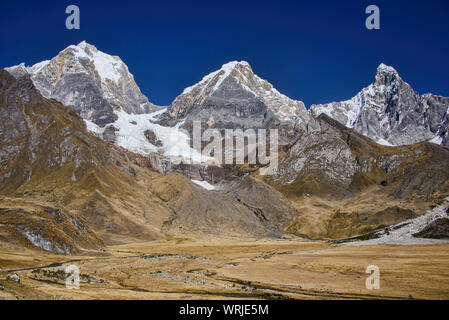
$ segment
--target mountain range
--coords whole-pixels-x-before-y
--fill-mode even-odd
[[[186,89],[167,107],[155,106],[141,92],[128,68],[119,57],[109,55],[84,42],[69,46],[52,59],[27,67],[23,64],[0,70],[0,211],[0,242],[16,247],[27,246],[64,254],[89,250],[100,250],[106,244],[121,243],[130,239],[159,239],[175,234],[200,236],[210,234],[244,237],[303,237],[315,239],[335,239],[357,236],[421,215],[430,207],[440,203],[449,195],[449,118],[449,99],[430,94],[420,95],[401,79],[396,69],[380,64],[374,82],[348,101],[306,107],[303,102],[291,99],[277,91],[269,82],[258,77],[246,61],[229,62]],[[190,157],[199,157],[198,150],[193,149],[189,134],[194,121],[200,121],[206,128],[233,129],[279,129],[279,167],[271,177],[260,174],[261,165],[218,165],[203,161],[193,164],[182,161]]]

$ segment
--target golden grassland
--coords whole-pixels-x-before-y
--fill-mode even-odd
[[[324,241],[276,240],[259,239],[247,240],[217,237],[200,239],[176,238],[108,246],[105,253],[94,255],[64,256],[27,249],[11,251],[7,243],[0,243],[0,283],[5,287],[0,293],[0,299],[302,299],[449,299],[449,245],[418,245],[408,246],[386,245],[364,246],[333,245]],[[65,274],[62,270],[70,264],[80,267],[81,281],[80,290],[70,290],[65,287]],[[366,277],[366,266],[375,264],[380,268],[380,290],[368,290],[365,285]],[[18,284],[6,278],[13,273],[18,274],[21,280]]]

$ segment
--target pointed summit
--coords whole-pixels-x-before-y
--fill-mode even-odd
[[[233,61],[223,64],[221,68],[203,77],[201,81],[194,85],[184,89],[183,94],[190,94],[195,87],[207,85],[210,81],[215,83],[212,93],[221,84],[223,80],[229,76],[234,70],[247,68],[252,74],[252,70],[248,62],[244,61]]]
[[[112,56],[101,51],[84,40],[76,45],[70,45],[53,58],[36,64],[31,67],[26,67],[22,64],[7,70],[16,77],[25,73],[30,74],[32,81],[44,97],[54,99],[79,111],[82,117],[87,120],[91,120],[97,124],[102,126],[112,122],[117,118],[113,111],[123,111],[127,113],[145,113],[155,108],[141,92],[127,66],[118,56]]]
[[[77,46],[83,48],[81,47],[86,47],[87,45],[91,45],[89,44],[84,40],[80,42]]]
[[[382,63],[378,66],[377,71],[377,73],[393,73],[398,74],[397,70],[392,67],[387,65],[383,63]]]
[[[24,62],[20,63],[20,64],[10,67],[4,69],[9,73],[15,78],[17,79],[25,75],[26,74],[28,74],[28,69],[25,64]]]
[[[289,98],[278,91],[267,81],[257,76],[253,71],[249,63],[245,61],[232,61],[225,64],[219,69],[203,77],[201,81],[196,84],[185,89],[181,95],[176,98],[169,108],[169,115],[174,119],[182,119],[187,116],[191,109],[199,105],[212,104],[216,106],[220,105],[225,101],[231,100],[242,104],[242,110],[237,112],[237,114],[247,114],[251,109],[252,104],[261,102],[274,114],[277,119],[284,121],[296,122],[298,120],[302,122],[307,121],[310,117],[303,103]],[[250,103],[247,101],[254,101]]]
[[[185,89],[182,94],[177,97],[170,106],[162,121],[167,124],[172,124],[184,120],[188,122],[195,120],[212,123],[217,127],[256,128],[265,128],[288,123],[296,128],[289,133],[289,139],[296,137],[296,131],[304,128],[311,117],[303,102],[291,99],[278,91],[267,81],[257,76],[253,71],[249,63],[245,61],[232,61],[225,64],[219,69],[203,77],[201,81]]]
[[[401,79],[397,71],[397,70],[390,66],[384,65],[386,64],[381,63],[378,67],[376,73],[375,80],[375,84],[378,85],[382,85],[387,86],[391,85],[394,81],[398,80],[402,80]]]

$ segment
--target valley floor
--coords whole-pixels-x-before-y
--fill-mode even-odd
[[[135,243],[107,247],[107,252],[102,255],[62,256],[26,250],[22,252],[8,250],[5,246],[0,247],[0,283],[4,288],[0,293],[0,299],[243,299],[247,298],[254,299],[449,299],[449,244],[419,245],[400,246],[396,245],[379,245],[361,246],[333,245],[320,241],[312,242],[288,240],[279,241],[267,240],[206,239],[201,240],[185,239],[172,239],[165,241]],[[81,277],[80,289],[68,290],[65,285],[65,273],[61,271],[68,265],[79,266]],[[380,290],[367,290],[365,283],[368,276],[365,272],[368,265],[377,265],[380,270]],[[6,278],[15,273],[20,277],[20,284]]]

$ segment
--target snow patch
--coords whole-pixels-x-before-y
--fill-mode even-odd
[[[70,249],[64,245],[64,249],[62,249],[56,245],[51,242],[47,240],[41,235],[37,232],[32,230],[19,230],[22,234],[25,237],[35,246],[41,249],[52,252],[56,252],[60,254],[68,254],[70,253]]]
[[[110,123],[119,131],[116,131],[116,144],[130,151],[146,156],[152,153],[157,153],[160,148],[149,142],[145,136],[145,131],[150,130],[154,132],[158,140],[162,141],[162,148],[166,157],[179,157],[191,160],[197,162],[205,162],[214,159],[210,157],[201,157],[202,154],[190,147],[190,136],[179,127],[184,123],[179,123],[173,127],[168,127],[162,126],[152,122],[156,120],[156,116],[166,112],[166,109],[162,109],[149,114],[131,114],[121,111],[113,111],[119,117],[114,123]],[[105,128],[101,128],[91,121],[85,120],[86,125],[88,130],[96,134],[101,136]]]
[[[192,179],[191,181],[205,189],[211,191],[209,190],[214,190],[215,188],[214,186],[206,181],[201,181]]]
[[[438,135],[428,141],[430,142],[431,143],[432,143],[440,145],[442,144],[444,137],[443,135]]]
[[[333,112],[341,112],[342,115],[345,121],[343,124],[349,128],[354,128],[355,124],[356,124],[360,114],[365,105],[366,99],[365,95],[375,96],[375,90],[373,85],[368,86],[370,87],[365,88],[358,94],[352,98],[348,100],[340,102],[334,102],[326,104],[319,105],[315,105],[312,110],[315,116],[317,116],[323,113],[330,117],[330,118],[334,118]]]
[[[50,60],[47,60],[37,63],[31,67],[26,69],[29,71],[27,72],[35,74],[39,72],[39,71],[50,63]]]
[[[376,143],[386,146],[393,146],[393,145],[384,139],[383,138],[379,138],[376,142]]]
[[[86,126],[87,130],[97,135],[102,135],[104,131],[104,128],[99,127],[98,125],[91,121],[86,119],[84,119]]]

